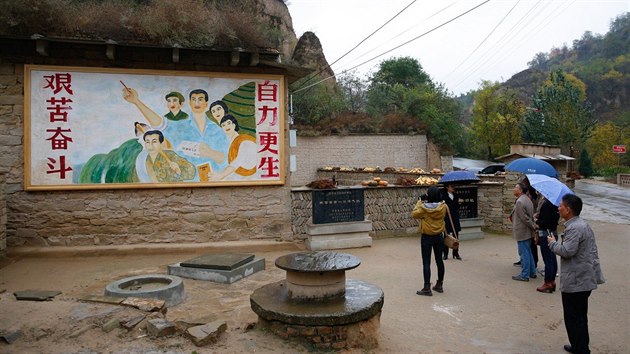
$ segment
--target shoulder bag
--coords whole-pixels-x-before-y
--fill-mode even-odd
[[[445,246],[451,249],[458,249],[459,245],[459,241],[456,237],[449,233],[448,234],[445,232],[444,242]],[[456,233],[456,231],[450,212],[450,210],[447,205],[447,211],[452,228],[453,232]]]

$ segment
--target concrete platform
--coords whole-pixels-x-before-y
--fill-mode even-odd
[[[369,233],[372,231],[372,222],[368,220],[363,221],[319,224],[307,223],[307,230],[308,238],[305,243],[307,249],[314,251],[366,247],[371,247],[372,243],[372,238]]]
[[[188,267],[181,266],[181,262],[167,266],[167,271],[169,275],[174,275],[185,278],[209,281],[220,283],[230,284],[256,273],[265,269],[265,259],[258,257],[247,263],[230,270],[220,269],[195,268],[187,266]]]
[[[459,234],[460,241],[470,240],[475,239],[484,239],[484,233],[481,228],[484,226],[484,218],[469,218],[467,219],[460,219],[461,230]]]

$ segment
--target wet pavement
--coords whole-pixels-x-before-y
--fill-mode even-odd
[[[583,212],[589,220],[603,221],[620,224],[630,223],[630,187],[623,187],[613,184],[590,179],[588,180],[576,180],[574,191],[583,201]]]

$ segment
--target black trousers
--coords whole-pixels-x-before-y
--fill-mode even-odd
[[[569,341],[574,353],[582,354],[586,354],[590,353],[589,346],[588,317],[587,319],[588,307],[588,299],[591,293],[591,291],[568,293],[562,292],[562,300],[565,326],[568,334]]]
[[[442,235],[431,236],[422,234],[421,239],[421,252],[423,267],[423,276],[424,284],[429,284],[431,281],[431,254],[433,250],[435,258],[438,272],[437,280],[443,281],[445,272],[445,269],[442,257],[444,245],[444,239]]]

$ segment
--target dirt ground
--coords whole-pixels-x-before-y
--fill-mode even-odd
[[[21,336],[10,345],[0,339],[0,353],[194,353],[305,353],[313,350],[298,343],[286,341],[255,327],[256,317],[249,305],[249,294],[258,287],[284,278],[285,272],[273,266],[276,258],[291,251],[273,251],[259,252],[249,251],[266,259],[266,270],[229,285],[188,279],[184,280],[186,298],[184,302],[169,309],[166,318],[171,321],[201,318],[226,320],[228,328],[217,343],[200,348],[181,335],[152,340],[141,332],[116,329],[106,334],[100,326],[111,318],[130,319],[141,311],[128,307],[77,301],[83,295],[102,295],[106,284],[126,277],[145,274],[166,274],[166,266],[197,256],[195,252],[125,256],[74,257],[29,257],[5,260],[0,272],[0,300],[0,332],[21,331]],[[416,296],[422,280],[418,237],[407,237],[376,240],[371,248],[339,250],[360,257],[362,264],[346,274],[348,278],[364,280],[383,288],[385,300],[380,321],[379,347],[372,353],[563,353],[562,345],[568,343],[563,320],[560,292],[545,295],[534,290],[543,282],[540,278],[527,283],[510,280],[520,270],[511,264],[517,259],[516,243],[507,235],[486,234],[484,239],[463,242],[461,248],[462,261],[448,259],[446,263],[445,292],[431,297]],[[589,318],[592,352],[597,353],[628,353],[630,349],[630,282],[628,274],[630,263],[630,232],[627,224],[591,221],[591,225],[596,232],[602,267],[608,282],[594,291],[590,299]],[[13,292],[27,289],[58,290],[63,293],[48,302],[16,301]]]

